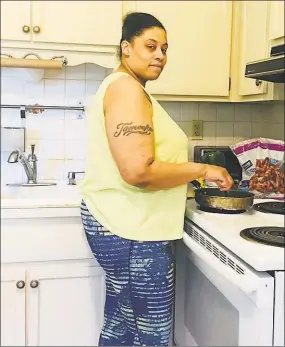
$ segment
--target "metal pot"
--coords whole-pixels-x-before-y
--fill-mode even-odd
[[[202,208],[208,208],[217,210],[236,211],[243,211],[249,209],[253,205],[254,197],[254,193],[245,192],[236,190],[222,191],[218,188],[201,188],[199,181],[192,181],[191,183],[196,187],[195,192],[195,200],[198,205]]]

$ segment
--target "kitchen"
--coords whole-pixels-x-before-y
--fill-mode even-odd
[[[163,21],[169,33],[169,64],[160,79],[149,85],[150,91],[189,136],[189,159],[194,160],[194,146],[228,146],[252,138],[266,138],[284,141],[284,85],[255,78],[244,78],[246,63],[270,57],[270,49],[284,43],[284,5],[283,1],[227,2],[163,2],[142,1],[78,2],[43,2],[33,1],[1,2],[1,53],[20,58],[31,52],[43,59],[40,69],[21,69],[14,67],[9,57],[1,58],[1,139],[1,222],[2,226],[1,267],[1,306],[2,324],[1,345],[96,345],[102,323],[104,300],[104,274],[93,258],[85,242],[81,229],[79,209],[80,200],[75,184],[81,179],[84,168],[86,129],[84,107],[103,79],[116,65],[116,47],[119,41],[122,15],[131,10],[151,12]],[[239,215],[222,215],[198,211],[194,199],[189,199],[186,208],[186,217],[196,225],[186,223],[183,241],[178,245],[177,274],[185,274],[177,278],[174,332],[174,340],[177,345],[284,345],[284,310],[273,311],[274,296],[280,295],[277,307],[284,307],[284,293],[278,294],[282,286],[273,287],[284,279],[284,262],[280,264],[283,248],[255,245],[251,247],[271,259],[273,268],[267,269],[265,263],[249,257],[247,244],[222,236],[212,226],[219,220],[223,226],[242,225],[243,220],[255,217],[265,225],[284,226],[283,214],[265,214],[254,209]],[[198,301],[201,305],[200,315],[190,315],[196,296],[184,296],[185,290],[193,288],[192,277],[185,272],[196,274],[197,282],[202,281],[201,271],[210,276],[210,281],[220,292],[208,289],[207,296],[216,294],[215,301],[209,303],[217,325],[203,323],[203,300]],[[236,275],[218,265],[210,270],[203,265],[209,256],[193,242],[200,229],[199,240],[203,237],[242,269],[249,276],[239,282]],[[35,145],[34,150],[37,157],[38,181],[47,186],[28,187],[16,186],[26,181],[27,174],[19,163],[7,162],[11,152],[18,148],[30,155],[31,145]],[[227,300],[222,307],[228,320],[233,317],[228,340],[222,335],[225,320],[217,320],[221,293]],[[262,279],[271,290],[266,293],[267,300],[262,301]],[[25,61],[21,60],[18,64],[37,64],[37,56],[31,56]],[[55,57],[57,70],[50,67],[51,57]],[[256,340],[250,335],[257,330],[262,333]],[[193,253],[196,246],[201,257],[197,260]],[[195,130],[194,124],[201,126],[199,135]],[[228,234],[239,232],[230,228]],[[271,269],[275,274],[265,275]],[[186,32],[181,31],[182,22]],[[12,13],[15,20],[9,21]],[[181,54],[182,46],[187,51]]]

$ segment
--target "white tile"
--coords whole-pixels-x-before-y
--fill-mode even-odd
[[[65,116],[65,110],[57,109],[45,109],[44,112],[39,115],[38,114],[38,119],[42,119],[45,121],[51,122],[49,121],[55,122],[59,120],[64,120]]]
[[[65,100],[65,88],[66,88],[65,84],[65,80],[64,80],[49,79],[45,80],[45,98],[49,99],[54,101],[54,104],[61,103],[59,104],[64,104]]]
[[[41,130],[39,128],[35,127],[28,127],[26,130],[26,138],[27,140],[31,139],[40,140],[42,137]]]
[[[79,64],[81,65],[71,66],[67,66],[66,69],[66,80],[85,80],[86,76],[86,68],[85,64]]]
[[[79,160],[77,159],[84,160],[85,160],[86,156],[86,141],[82,140],[66,140],[65,143],[65,159],[74,160]]]
[[[24,86],[23,81],[12,78],[5,78],[1,77],[1,97],[2,99],[3,95],[13,95],[14,97],[14,102],[17,103],[17,101],[22,99],[22,95],[24,91]]]
[[[234,119],[234,104],[230,103],[218,103],[217,106],[217,121],[233,121]]]
[[[279,124],[269,124],[267,128],[266,127],[266,131],[263,135],[269,138],[279,140],[283,140],[284,142],[284,127]]]
[[[40,153],[39,158],[42,159],[64,159],[64,140],[41,140],[40,143]]]
[[[211,140],[207,140],[203,138],[202,140],[197,140],[197,145],[202,146],[215,146],[216,144],[216,138],[214,138]]]
[[[14,183],[19,183],[23,182],[24,177],[24,173],[23,166],[19,163],[8,163],[7,160],[10,153],[6,152],[1,152],[1,184]]]
[[[200,120],[209,121],[216,121],[217,117],[217,107],[215,103],[210,103],[206,102],[208,103],[199,103],[199,118]]]
[[[92,95],[96,94],[97,91],[101,83],[100,81],[88,80],[86,82],[86,97],[88,97]]]
[[[82,172],[80,171],[85,171],[85,164],[86,164],[85,160],[65,160],[65,165],[64,174],[66,178],[67,176],[69,171],[77,171]]]
[[[64,65],[62,69],[46,69],[44,74],[44,78],[47,79],[65,79],[66,72],[65,74],[65,72],[66,68]]]
[[[87,123],[86,119],[82,119],[72,120],[66,119],[65,122],[65,139],[68,140],[86,140],[87,136]]]
[[[84,111],[83,113],[83,119],[78,119],[77,113],[81,111],[69,110],[65,110],[65,120],[67,121],[76,120],[81,121],[85,121],[86,119]]]
[[[184,132],[187,136],[187,137],[191,137],[192,131],[192,123],[191,121],[187,122],[185,121],[181,121],[179,122],[178,123],[178,124],[180,127]]]
[[[83,102],[85,98],[85,80],[66,80],[66,94],[65,99],[67,104],[70,105],[77,105],[79,101]]]
[[[198,118],[198,103],[194,102],[185,102],[181,103],[181,121],[186,121],[197,120]]]
[[[285,104],[277,102],[279,103],[272,103],[268,112],[268,117],[267,115],[268,122],[279,124],[284,124],[284,116],[285,118],[284,111],[284,105]]]
[[[45,85],[44,80],[42,80],[38,82],[37,83],[31,82],[25,82],[24,85],[24,94],[28,101],[29,100],[30,100],[34,102],[37,102],[37,98],[39,104],[43,100],[45,93]]]
[[[218,140],[233,141],[234,131],[234,123],[232,122],[217,122],[216,125],[216,139]]]
[[[44,118],[45,119],[41,119],[29,121],[27,128],[27,138],[38,139],[43,139],[41,140],[50,139],[55,140],[60,139],[64,140],[64,120],[60,119],[52,119],[48,120]]]
[[[17,78],[18,74],[19,76],[20,68],[1,67],[0,69],[1,73],[1,77],[4,78]]]
[[[211,122],[203,121],[203,142],[206,141],[208,142],[215,141],[216,133],[216,126],[215,122]]]
[[[161,105],[173,120],[178,121],[180,120],[181,110],[181,105],[180,103],[172,102],[160,102]]]
[[[235,106],[235,121],[251,121],[252,117],[252,111],[251,104],[247,103],[236,103]]]
[[[90,63],[87,63],[86,66],[86,80],[92,80],[101,81],[105,78],[107,74],[106,69],[98,65]]]
[[[232,138],[224,139],[226,138],[216,138],[216,146],[228,146],[234,144],[234,139]]]
[[[245,139],[247,139],[251,137],[251,122],[235,122],[234,125],[234,138]]]
[[[270,105],[263,103],[255,103],[251,105],[252,115],[252,122],[267,122],[270,110]]]
[[[57,120],[51,120],[47,123],[46,123],[44,127],[41,127],[41,139],[45,140],[46,139],[59,140],[63,140],[64,138],[64,133],[65,125],[64,120],[59,119]]]
[[[44,160],[42,159],[38,161],[38,180],[56,180],[56,181],[65,179],[64,178],[64,160]]]
[[[253,122],[252,121],[251,128],[251,136],[252,138],[261,137],[265,137],[266,135],[266,128],[263,123]]]
[[[11,109],[1,108],[1,126],[6,127],[21,127],[23,124],[23,122],[20,116],[20,109]]]

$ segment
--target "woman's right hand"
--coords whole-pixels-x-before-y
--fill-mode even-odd
[[[226,169],[222,167],[213,165],[209,165],[207,164],[205,168],[205,170],[204,179],[210,181],[208,182],[213,182],[217,184],[221,191],[229,191],[232,186],[234,182],[233,181],[232,177],[231,177]]]

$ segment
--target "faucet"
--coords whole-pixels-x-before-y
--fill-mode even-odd
[[[8,160],[8,163],[16,163],[20,161],[24,168],[25,172],[27,176],[27,183],[33,183],[33,184],[37,183],[37,158],[34,152],[35,150],[35,146],[33,143],[31,146],[31,153],[30,153],[27,158],[24,153],[17,150],[13,151],[9,156]]]
[[[68,185],[76,185],[75,177],[77,173],[86,173],[83,171],[72,171],[68,172],[68,181],[69,179]]]

